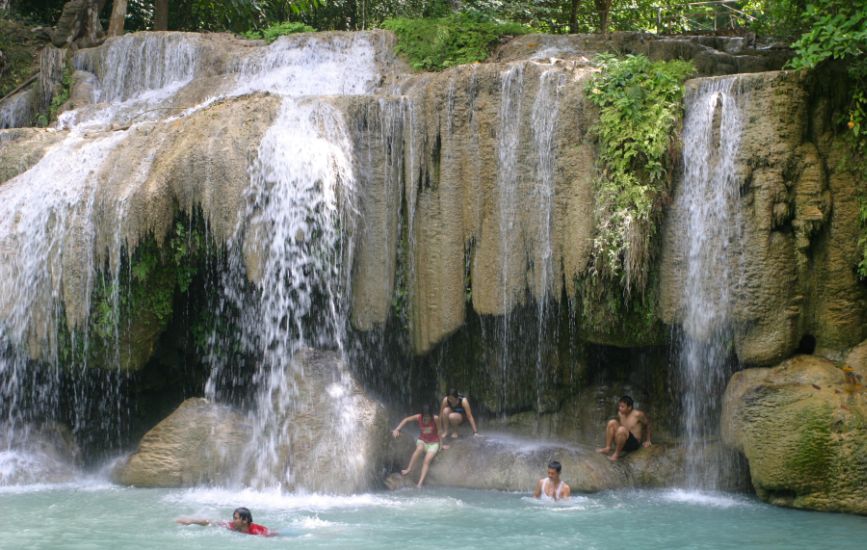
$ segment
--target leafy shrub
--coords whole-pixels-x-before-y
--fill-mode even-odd
[[[271,43],[281,36],[298,33],[309,32],[315,32],[314,28],[303,23],[287,21],[275,24],[261,30],[255,30],[242,33],[242,36],[250,40],[262,39],[267,43]]]
[[[406,56],[415,70],[441,70],[456,65],[484,61],[490,54],[494,46],[505,36],[519,35],[528,32],[528,28],[516,23],[501,23],[477,13],[454,13],[445,17],[430,19],[409,19],[403,18],[389,19],[383,22],[382,27],[395,33],[398,37],[397,52]]]
[[[662,204],[666,197],[671,178],[672,136],[676,134],[682,118],[683,81],[695,71],[691,63],[682,61],[653,62],[640,55],[619,59],[611,55],[599,55],[595,62],[601,70],[588,83],[586,91],[590,100],[601,109],[599,121],[592,130],[598,140],[599,148],[595,194],[596,198],[595,223],[597,231],[593,244],[593,256],[590,275],[619,282],[626,297],[634,287],[643,291],[646,285],[652,253],[651,241],[656,233]]]

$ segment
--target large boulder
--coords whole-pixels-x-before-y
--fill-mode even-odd
[[[812,356],[797,356],[774,368],[759,368],[740,371],[733,376],[725,392],[722,415],[722,435],[725,443],[743,453],[748,461],[752,482],[759,497],[773,504],[798,508],[867,514],[867,501],[864,490],[867,482],[867,396],[854,368]],[[866,366],[862,363],[856,367],[863,373]]]
[[[358,492],[369,489],[379,474],[387,431],[386,418],[382,405],[365,395],[358,384],[349,376],[338,353],[303,349],[295,355],[288,367],[291,371],[286,381],[295,391],[285,390],[285,395],[270,394],[259,403],[260,411],[248,414],[198,398],[188,399],[174,412],[144,436],[135,452],[117,466],[113,476],[118,483],[147,487],[179,487],[203,484],[239,484],[267,487],[279,485],[288,490],[300,489],[336,493]],[[284,397],[295,396],[288,402]],[[271,405],[273,410],[262,410]]]
[[[238,458],[248,443],[249,425],[245,416],[232,408],[214,404],[202,398],[192,398],[186,400],[168,417],[162,421],[143,437],[136,451],[116,466],[112,478],[118,483],[143,487],[182,487],[200,484],[224,482],[234,474]]]

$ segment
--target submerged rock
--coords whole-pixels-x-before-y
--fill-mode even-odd
[[[722,417],[723,441],[746,455],[753,484],[759,497],[773,504],[798,508],[867,514],[867,461],[867,398],[862,381],[850,375],[846,366],[813,356],[797,356],[773,368],[748,369],[735,374],[729,383],[724,398]]]

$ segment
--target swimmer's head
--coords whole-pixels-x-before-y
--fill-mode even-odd
[[[562,466],[558,461],[554,460],[548,464],[548,478],[554,478],[559,477],[562,467]]]

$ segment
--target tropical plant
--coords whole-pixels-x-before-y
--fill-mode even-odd
[[[502,37],[509,35],[517,35],[529,32],[528,27],[515,23],[502,23],[477,13],[457,12],[441,18],[431,19],[390,19],[383,22],[382,27],[394,32],[399,39],[395,51],[406,56],[414,68],[420,70],[441,70],[451,66],[485,60]]]
[[[651,240],[655,236],[661,208],[671,182],[672,140],[681,121],[683,81],[695,71],[691,63],[682,61],[654,62],[640,55],[617,58],[611,55],[599,55],[595,61],[600,70],[587,84],[588,98],[600,108],[599,121],[592,130],[598,140],[599,147],[596,184],[595,217],[597,232],[593,244],[591,275],[618,282],[627,297],[634,288],[643,292],[646,285],[652,252]]]

